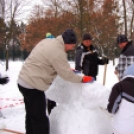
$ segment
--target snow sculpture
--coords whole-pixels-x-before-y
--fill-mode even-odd
[[[46,96],[52,100],[56,101],[59,105],[53,109],[51,114],[50,117],[50,134],[112,134],[111,117],[107,112],[106,109],[105,111],[108,102],[108,98],[110,91],[108,90],[102,85],[96,82],[96,81],[92,83],[71,83],[64,80],[60,77],[58,76],[50,87],[50,89],[46,91]]]

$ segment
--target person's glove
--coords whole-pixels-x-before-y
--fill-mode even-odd
[[[94,77],[88,76],[83,76],[82,81],[82,83],[90,83],[94,81],[95,81]]]
[[[104,64],[109,64],[109,60],[108,57],[104,57],[103,60]]]
[[[0,80],[0,84],[2,84],[3,85],[8,83],[9,81],[9,77],[1,77]]]

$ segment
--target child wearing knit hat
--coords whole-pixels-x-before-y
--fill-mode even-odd
[[[119,82],[113,86],[111,93],[109,97],[109,102],[107,108],[110,113],[114,114],[113,119],[113,130],[114,134],[132,134],[134,133],[134,129],[133,125],[134,121],[134,64],[133,64],[129,66],[127,66],[129,67],[125,70],[124,75],[120,82]]]

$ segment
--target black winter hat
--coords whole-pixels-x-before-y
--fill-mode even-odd
[[[77,40],[76,35],[73,30],[69,29],[65,31],[62,33],[63,40],[65,44],[76,44]]]
[[[82,40],[84,41],[85,40],[92,40],[92,36],[88,33],[84,33],[86,34],[83,34]]]
[[[123,35],[118,35],[117,40],[117,44],[119,44],[124,42],[128,42],[128,40],[126,36],[127,35],[121,34]]]

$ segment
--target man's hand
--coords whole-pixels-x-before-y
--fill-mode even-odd
[[[119,74],[120,73],[116,70],[115,69],[114,73],[117,77],[120,82]]]
[[[114,72],[115,75],[118,75],[119,73],[116,69]]]

